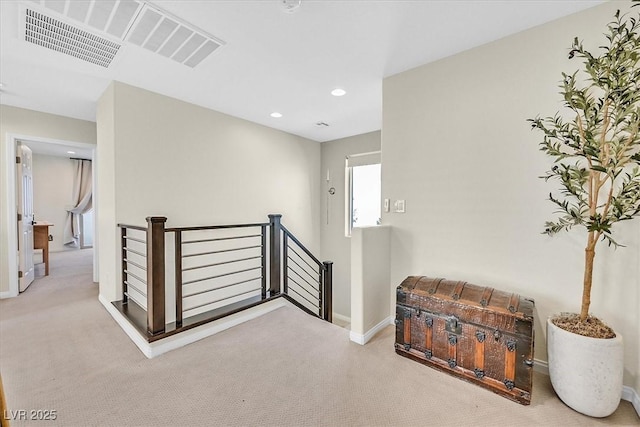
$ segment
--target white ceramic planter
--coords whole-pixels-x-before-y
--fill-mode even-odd
[[[547,348],[550,379],[555,392],[564,403],[576,411],[592,417],[605,417],[611,415],[618,407],[621,397],[623,385],[623,341],[620,335],[612,339],[603,339],[591,338],[572,333],[557,327],[548,318],[547,323]]]

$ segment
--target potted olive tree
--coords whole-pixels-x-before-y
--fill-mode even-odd
[[[557,394],[568,406],[587,415],[601,417],[610,415],[618,406],[622,389],[623,357],[622,338],[609,327],[589,313],[596,246],[600,242],[617,247],[623,244],[613,238],[614,224],[640,216],[640,38],[640,16],[628,14],[624,15],[618,11],[605,34],[606,42],[597,53],[588,52],[578,38],[574,39],[568,57],[582,60],[582,68],[571,74],[562,74],[561,92],[566,110],[551,117],[530,119],[532,128],[542,132],[541,150],[554,159],[553,167],[541,178],[560,182],[560,192],[548,196],[560,213],[554,221],[547,222],[544,232],[549,235],[579,227],[586,231],[584,275],[581,309],[579,314],[564,313],[549,319],[547,323],[547,335],[549,370],[552,384]]]

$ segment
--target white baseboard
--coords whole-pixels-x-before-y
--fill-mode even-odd
[[[351,318],[340,314],[335,312],[332,312],[332,318],[348,324],[352,323],[351,322]]]
[[[627,386],[623,386],[621,397],[621,400],[630,401],[636,412],[640,417],[640,396],[636,390],[631,387]],[[536,359],[534,359],[534,371],[535,371],[548,376],[549,374],[548,366],[548,362]]]
[[[147,358],[153,358],[170,351],[200,340],[252,319],[256,318],[289,304],[284,298],[279,298],[215,321],[175,335],[166,338],[156,342],[149,343],[112,304],[100,295],[99,300],[127,335]]]
[[[4,299],[17,297],[19,293],[15,293],[10,291],[3,291],[1,292],[0,293],[0,299]]]
[[[359,334],[352,331],[350,333],[350,340],[361,345],[364,345],[378,332],[391,324],[394,324],[394,316],[390,316],[380,322],[364,334]]]
[[[547,361],[543,361],[538,359],[534,359],[534,365],[533,367],[534,371],[543,374],[547,376],[549,376],[548,363]]]
[[[147,358],[152,358],[153,356],[150,345],[142,335],[138,331],[124,316],[121,312],[114,307],[112,303],[107,300],[103,295],[99,295],[98,299],[108,312],[123,330],[125,333],[134,343]]]
[[[636,390],[631,387],[627,386],[623,386],[622,399],[630,402],[634,408],[639,417],[640,415],[640,396]]]

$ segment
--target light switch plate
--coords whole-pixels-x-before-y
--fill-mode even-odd
[[[385,200],[384,198],[384,212],[389,212],[390,210],[390,199],[386,198]]]
[[[400,213],[405,213],[405,200],[397,200],[395,203],[395,212]]]

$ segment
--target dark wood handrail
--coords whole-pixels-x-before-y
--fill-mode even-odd
[[[286,233],[288,238],[292,240],[311,258],[318,266],[322,268],[323,264],[323,263],[316,258],[295,236],[288,230],[282,225],[281,227],[284,233]]]
[[[211,230],[222,229],[241,228],[260,227],[269,225],[269,223],[255,223],[251,224],[246,224],[224,225],[203,226],[187,227],[178,227],[166,228],[164,232],[189,231],[198,231]]]
[[[117,224],[117,227],[122,228],[134,229],[136,230],[143,231],[147,231],[147,227],[139,226],[125,224],[119,223],[121,224]]]

